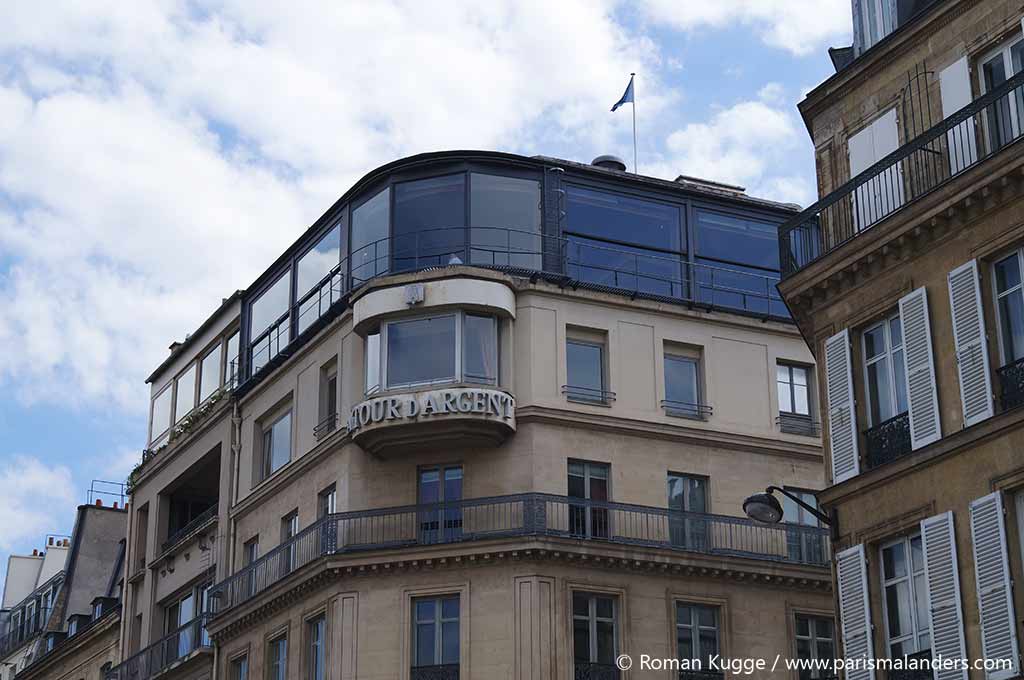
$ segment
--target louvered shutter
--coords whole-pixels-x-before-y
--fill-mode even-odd
[[[922,286],[899,300],[899,309],[902,327],[905,367],[906,388],[909,416],[909,424],[912,446],[914,450],[941,439],[941,432],[926,290]]]
[[[933,659],[962,659],[966,657],[957,564],[957,557],[952,512],[947,512],[921,521],[925,569],[925,577],[930,615],[930,627]],[[934,668],[934,680],[967,680],[967,669],[945,668]]]
[[[828,409],[829,436],[833,482],[838,483],[858,475],[860,471],[858,452],[858,440],[853,389],[849,336],[847,329],[825,340],[825,357]]]
[[[864,545],[860,544],[840,552],[836,557],[836,562],[839,608],[845,660],[872,658],[872,631],[867,579],[867,568]],[[874,680],[874,669],[866,666],[846,670],[846,680]]]
[[[1010,583],[1004,512],[1001,492],[998,491],[970,502],[971,528],[982,643],[982,656],[986,659],[1008,659],[1012,665],[1011,669],[986,670],[987,680],[1006,680],[1019,674],[1018,646],[1015,623],[1015,615]]]
[[[986,334],[977,265],[974,259],[948,273],[948,281],[957,364],[965,428],[993,416],[992,390],[986,340]]]

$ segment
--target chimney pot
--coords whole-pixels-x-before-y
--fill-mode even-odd
[[[48,542],[49,546],[53,546],[54,544],[54,537],[50,536],[52,537],[49,537]]]
[[[33,549],[33,556],[38,556],[38,554],[39,554],[37,549]]]
[[[95,505],[98,507],[102,507],[103,505],[102,499],[98,498],[95,501]]]
[[[118,507],[118,502],[116,501],[114,501],[112,505],[113,509],[117,509]]]

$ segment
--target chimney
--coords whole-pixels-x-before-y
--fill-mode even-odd
[[[50,536],[48,540],[48,544],[49,546],[53,546],[54,544],[54,537]]]
[[[624,172],[626,171],[626,164],[620,157],[610,154],[605,154],[594,158],[590,165],[602,168]]]
[[[95,506],[98,507],[103,507],[103,504],[102,499],[98,498],[95,501]]]
[[[32,556],[37,557],[35,556],[39,556],[39,552],[37,549],[33,549],[33,551]]]
[[[113,509],[118,509],[118,502],[116,501],[114,501],[112,505]]]

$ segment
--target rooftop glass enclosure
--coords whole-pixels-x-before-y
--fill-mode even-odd
[[[452,152],[417,156],[379,168],[353,187],[250,288],[243,305],[244,377],[248,379],[281,358],[345,306],[349,293],[378,276],[445,266],[467,264],[545,278],[575,288],[586,288],[788,321],[789,313],[774,287],[779,278],[777,228],[793,211],[764,201],[567,163],[495,153]]]

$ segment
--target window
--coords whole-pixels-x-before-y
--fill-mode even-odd
[[[219,341],[203,358],[201,364],[200,387],[199,399],[200,403],[204,402],[216,392],[220,386],[222,370],[221,371],[222,349]]]
[[[568,186],[566,195],[567,205],[565,233],[567,237],[566,274],[574,279],[630,290],[673,297],[688,297],[682,271],[681,253],[685,252],[679,207],[604,191]]]
[[[465,197],[465,174],[456,174],[400,183],[394,186],[394,232],[393,255],[395,271],[402,271],[430,266],[441,266],[455,262],[461,263],[465,253],[466,202]]]
[[[176,379],[175,384],[175,424],[181,420],[195,408],[196,394],[196,365],[194,362],[187,370]]]
[[[155,445],[170,428],[172,392],[170,384],[152,400],[150,438],[151,445]]]
[[[386,366],[387,386],[392,387],[455,381],[456,372],[456,315],[446,315],[389,323],[385,326],[387,362]],[[423,348],[431,348],[426,353]]]
[[[489,266],[506,266],[542,270],[541,186],[538,180],[498,176],[471,172],[470,179],[471,206],[470,261],[474,264]]]
[[[325,646],[326,620],[323,614],[307,622],[308,647],[307,668],[307,680],[323,680],[326,676],[325,653]]]
[[[230,389],[236,387],[238,383],[238,376],[240,368],[239,361],[239,332],[237,331],[228,338],[227,345],[227,356],[225,364],[225,377],[224,382]]]
[[[318,519],[336,512],[336,485],[332,484],[323,490],[318,494],[317,511]]]
[[[494,316],[484,316],[467,313],[464,318],[463,367],[464,379],[468,382],[493,385],[497,383],[498,373],[498,353],[497,320]]]
[[[703,418],[707,415],[708,411],[701,403],[698,373],[698,359],[691,357],[665,354],[664,359],[665,386],[666,398],[663,404],[667,415],[694,418]]]
[[[702,668],[709,668],[709,662],[711,657],[720,653],[720,619],[718,607],[684,602],[676,602],[677,657],[681,659],[700,662]]]
[[[612,596],[576,591],[572,595],[573,642],[575,664],[578,678],[580,671],[594,665],[614,667],[617,650],[617,600]]]
[[[858,54],[870,48],[894,30],[897,24],[897,17],[895,13],[896,3],[885,0],[854,0],[854,16],[859,24],[854,31],[859,33],[861,37]]]
[[[818,518],[783,494],[783,522],[792,525],[787,531],[787,551],[791,560],[806,562],[823,563],[826,559],[825,555],[824,536],[820,533],[806,530],[801,527],[821,527],[821,523]],[[798,489],[787,487],[786,491],[796,496],[805,503],[816,509],[818,508],[818,501],[814,491]]]
[[[254,565],[259,557],[259,538],[257,536],[250,539],[243,544],[242,551],[242,558],[245,566]],[[249,595],[256,594],[258,588],[257,575],[257,568],[253,566],[248,572],[247,576]]]
[[[443,543],[457,540],[462,537],[463,519],[461,504],[463,487],[463,470],[460,465],[424,468],[419,471],[417,501],[420,506],[429,506],[439,504],[452,504],[445,507],[421,509],[419,513],[420,539],[421,543]]]
[[[290,285],[291,271],[286,271],[252,304],[250,312],[250,336],[252,344],[252,361],[253,373],[257,372],[279,353],[282,347],[286,345],[290,339],[290,329],[287,320],[290,303]]]
[[[459,594],[439,597],[417,598],[413,599],[413,626],[412,665],[414,669],[429,666],[455,665],[460,663],[460,599]]]
[[[995,151],[1021,134],[1021,117],[1024,112],[1024,95],[1018,87],[1014,92],[1001,98],[987,109],[983,123],[990,151]],[[995,90],[1024,68],[1024,41],[1018,36],[989,53],[980,60],[979,79],[982,94]]]
[[[351,273],[353,286],[359,285],[375,276],[386,273],[389,269],[389,241],[390,191],[386,188],[352,211],[351,228]]]
[[[693,513],[702,514],[707,513],[708,477],[668,473],[668,501],[669,509],[681,513]],[[707,547],[708,524],[706,519],[672,513],[669,518],[670,539],[673,546],[702,550]]]
[[[298,511],[294,510],[281,519],[281,534],[280,545],[287,545],[284,554],[284,563],[283,568],[285,572],[289,572],[295,567],[295,547],[294,543],[289,545],[290,541],[295,537],[298,532]]]
[[[167,635],[166,652],[169,658],[178,658],[188,655],[193,649],[193,630],[189,625],[196,616],[196,601],[194,592],[190,591],[178,599],[165,606],[165,635]]]
[[[569,461],[567,487],[569,498],[583,499],[589,502],[569,505],[569,528],[572,535],[605,538],[609,537],[609,509],[604,505],[610,498],[609,489],[610,465],[580,461]]]
[[[804,366],[780,362],[776,366],[777,382],[777,392],[779,408],[779,422],[781,431],[789,433],[811,436],[817,435],[817,430],[812,420],[809,401],[810,369]]]
[[[1022,288],[1021,267],[1021,255],[1019,251],[995,263],[993,268],[996,293],[1000,351],[1003,365],[1010,365],[1024,358],[1024,288]]]
[[[344,274],[337,269],[341,260],[343,232],[342,225],[344,220],[339,220],[319,241],[298,260],[296,267],[296,299],[298,306],[298,332],[302,333],[314,322],[324,314],[330,306],[340,299],[345,287],[343,282]]]
[[[335,430],[337,425],[338,411],[337,399],[338,395],[337,360],[333,359],[320,368],[319,383],[319,421],[314,431],[316,438],[320,439]]]
[[[834,624],[832,618],[797,614],[795,620],[796,655],[798,659],[829,661],[835,659]],[[827,673],[824,669],[801,669],[799,673],[800,680],[815,680],[826,677]]]
[[[291,412],[289,411],[280,417],[262,431],[262,470],[258,481],[265,479],[289,462],[291,454]]]
[[[920,534],[901,538],[882,546],[883,607],[885,619],[886,640],[890,658],[901,658],[906,655],[930,649],[930,616],[924,570],[924,559]]]
[[[365,388],[366,394],[372,394],[380,389],[380,360],[381,356],[380,331],[375,331],[368,334],[366,340],[366,383]]]
[[[267,663],[267,674],[268,680],[287,680],[287,636],[284,635],[269,642],[268,646]]]
[[[869,419],[870,425],[875,426],[907,411],[905,368],[902,343],[902,333],[900,316],[896,314],[869,328],[862,333],[863,340]]]
[[[248,680],[248,661],[247,656],[242,656],[232,660],[230,663],[230,667],[229,680]]]
[[[67,629],[67,633],[69,637],[75,635],[77,632],[77,627],[78,621],[77,616],[74,616],[69,619]],[[14,623],[11,630],[18,630],[20,626],[20,614],[15,614]]]
[[[581,340],[568,339],[566,345],[567,385],[565,389],[568,400],[573,401],[607,404],[612,395],[606,390],[605,373],[605,344]]]

